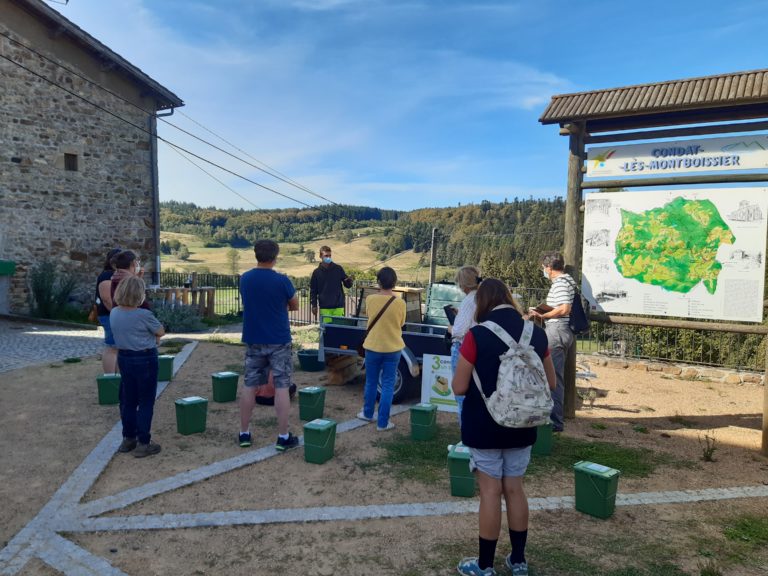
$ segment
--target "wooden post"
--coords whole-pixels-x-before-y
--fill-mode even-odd
[[[763,402],[762,433],[761,454],[768,456],[768,338],[766,338],[766,367],[763,382],[764,395]]]
[[[437,250],[436,239],[437,228],[432,228],[431,244],[430,267],[429,280],[429,284],[435,283],[436,269],[436,254]]]
[[[566,206],[564,228],[564,241],[563,254],[566,265],[571,266],[576,275],[575,280],[579,283],[581,254],[580,237],[580,210],[582,202],[583,161],[585,156],[584,145],[585,128],[584,123],[575,123],[564,126],[569,136],[569,149]],[[577,395],[576,384],[576,340],[567,353],[564,372],[564,417],[574,419]]]

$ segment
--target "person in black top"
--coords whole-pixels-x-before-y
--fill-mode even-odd
[[[347,275],[342,267],[332,261],[332,254],[330,246],[322,246],[319,251],[321,262],[311,275],[310,288],[310,303],[313,317],[317,317],[319,308],[320,316],[343,316],[345,312],[345,303],[343,287],[351,288],[353,284],[353,277]]]
[[[527,576],[528,569],[524,554],[528,527],[528,505],[523,486],[523,476],[530,459],[531,446],[536,442],[536,428],[507,428],[496,423],[489,413],[473,379],[473,370],[477,371],[484,394],[488,397],[496,390],[496,381],[500,365],[500,357],[508,348],[489,328],[478,325],[471,328],[464,338],[452,384],[454,395],[465,395],[461,416],[461,435],[463,444],[470,447],[472,469],[476,474],[480,492],[479,525],[479,557],[465,558],[458,566],[459,573],[469,576],[485,576],[495,574],[493,562],[501,524],[501,495],[505,498],[512,551],[506,558],[507,567],[514,576]],[[520,338],[525,322],[521,315],[520,308],[503,282],[492,278],[483,280],[476,293],[476,320],[479,324],[489,319],[499,325],[516,341]],[[554,367],[549,353],[546,333],[540,327],[534,327],[531,344],[542,361],[550,389],[554,389],[556,382]]]
[[[111,283],[111,279],[115,271],[113,265],[112,261],[115,256],[121,252],[121,248],[113,248],[107,253],[103,268],[97,279],[95,294],[95,302],[97,305],[97,314],[99,322],[104,330],[105,351],[102,354],[102,365],[104,374],[117,372],[117,350],[111,329],[110,320],[110,312],[113,306],[112,300]]]

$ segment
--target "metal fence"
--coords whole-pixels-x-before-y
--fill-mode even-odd
[[[763,371],[765,367],[766,336],[758,334],[741,334],[713,330],[629,325],[608,323],[603,320],[593,320],[588,332],[577,337],[577,350],[581,353],[595,353],[622,358],[639,358],[653,360],[724,367],[744,370]],[[215,312],[217,316],[234,318],[242,315],[242,304],[239,292],[239,275],[205,274],[197,273],[196,283],[198,287],[215,287]],[[289,313],[292,325],[308,325],[319,321],[311,315],[308,287],[297,288],[300,309]],[[524,309],[535,306],[546,299],[547,290],[516,287],[511,290]],[[192,279],[185,273],[161,273],[160,278],[162,287],[187,287]],[[345,315],[354,315],[357,308],[358,288],[371,283],[360,282],[347,292],[345,303]],[[416,283],[407,284],[418,287],[425,285]]]

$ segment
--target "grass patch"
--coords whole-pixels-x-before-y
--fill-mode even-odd
[[[647,427],[639,425],[635,425],[637,426],[633,426],[633,430],[636,432],[644,434],[649,434],[649,431]]]
[[[768,518],[753,516],[743,516],[732,521],[723,530],[725,537],[729,540],[746,544],[749,548],[763,546],[768,544]]]
[[[654,452],[645,448],[630,448],[617,445],[612,443],[599,441],[588,441],[561,435],[554,437],[552,455],[545,457],[533,457],[526,475],[546,474],[554,470],[570,470],[576,462],[584,460],[594,462],[620,470],[623,477],[647,477],[655,470],[656,466],[671,463],[675,461],[671,456]]]
[[[447,481],[447,445],[458,443],[460,436],[457,424],[438,425],[434,439],[423,441],[415,441],[411,439],[409,434],[398,433],[388,438],[376,441],[374,445],[385,449],[385,454],[380,462],[385,465],[400,478],[431,484],[437,481]]]
[[[218,334],[213,334],[208,337],[208,342],[211,343],[224,344],[237,346],[241,346],[245,345],[238,339],[234,338],[229,338],[217,335]]]
[[[604,424],[600,423],[593,423],[589,426],[593,429],[598,430],[606,430],[607,428],[608,427]]]

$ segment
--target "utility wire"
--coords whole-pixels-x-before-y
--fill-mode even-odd
[[[0,54],[0,57],[23,69],[34,76],[39,78],[94,107],[148,135],[155,138],[169,145],[221,170],[266,190],[297,203],[324,213],[333,218],[338,218],[338,216],[319,206],[312,205],[292,197],[222,166],[187,149],[174,143],[167,139],[151,132],[151,131],[126,119],[111,111],[64,87],[3,54]]]
[[[183,153],[174,147],[168,147],[172,150],[178,154],[183,158],[193,165],[206,174],[218,183],[227,189],[231,192],[250,204],[255,208],[260,210],[261,208],[254,203],[248,198],[239,193],[230,187],[215,176],[206,170],[201,166],[188,157]]]
[[[325,197],[298,183],[262,162],[254,158],[249,154],[189,117],[188,115],[180,113],[205,130],[209,132],[237,150],[245,154],[266,168],[252,163],[202,138],[162,117],[158,117],[162,122],[191,137],[243,163],[286,183],[334,205],[340,206],[337,202]],[[13,38],[4,32],[0,31],[0,35],[19,46],[90,84],[106,92],[116,98],[132,106],[138,110],[148,115],[155,115],[152,111],[145,109],[107,88],[95,82],[76,71],[50,58],[31,47]]]

